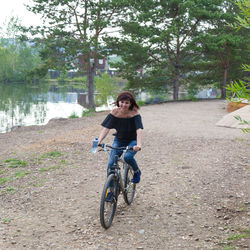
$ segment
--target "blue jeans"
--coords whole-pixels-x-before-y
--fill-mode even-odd
[[[126,152],[124,156],[124,160],[132,167],[134,171],[136,171],[138,170],[138,166],[136,161],[135,161],[134,157],[137,152],[135,151],[130,150]],[[119,140],[115,137],[114,141],[112,145],[114,147],[124,147],[129,146],[133,147],[133,146],[137,145],[137,141],[135,140],[128,142],[123,142]],[[123,151],[117,150],[112,149],[111,151],[109,160],[107,170],[107,174],[109,174],[109,169],[114,163],[115,155],[118,155],[119,157],[122,155]]]

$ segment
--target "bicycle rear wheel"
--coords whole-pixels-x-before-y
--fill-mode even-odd
[[[123,194],[125,202],[126,202],[129,206],[132,202],[135,194],[136,184],[133,183],[132,180],[134,172],[131,166],[126,163],[125,162],[124,169],[124,174],[123,178],[124,182],[124,186],[125,192]]]
[[[101,196],[100,211],[100,221],[103,228],[107,229],[111,226],[115,213],[117,205],[118,189],[118,182],[117,182],[114,174],[110,174],[107,179],[104,185],[103,191]],[[107,195],[110,193],[112,195]],[[111,188],[111,184],[112,182],[112,186]]]

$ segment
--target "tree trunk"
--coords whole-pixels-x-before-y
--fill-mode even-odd
[[[179,78],[177,75],[174,83],[173,100],[174,98],[174,100],[178,100],[179,88]]]
[[[226,98],[226,94],[227,80],[227,72],[228,68],[224,68],[223,76],[223,80],[221,84],[221,99],[225,99]]]
[[[90,65],[88,72],[88,104],[89,108],[94,110],[95,109],[94,96],[94,76],[95,72],[94,67],[91,67]]]
[[[174,100],[178,100],[179,98],[179,82],[180,76],[179,69],[179,65],[176,65],[176,75],[174,83],[173,94],[173,98]]]

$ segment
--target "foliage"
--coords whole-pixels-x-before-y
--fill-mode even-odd
[[[19,39],[19,34],[18,25],[20,25],[19,19],[12,16],[7,24],[6,23],[7,28],[0,36],[0,82],[12,82],[29,81],[29,82],[40,79],[41,77],[36,70],[37,67],[40,67],[41,61],[36,48],[34,48],[33,43],[25,42]]]
[[[198,42],[197,40],[199,50],[201,50],[205,58],[201,59],[199,74],[195,76],[199,79],[202,77],[208,80],[216,80],[221,90],[221,98],[226,98],[226,87],[230,82],[242,77],[243,75],[239,66],[242,63],[247,63],[248,59],[247,52],[247,45],[250,41],[247,33],[242,31],[237,32],[232,26],[235,21],[235,19],[239,13],[239,9],[230,1],[222,1],[222,8],[219,16],[210,23],[211,28],[210,28],[200,36]]]
[[[138,100],[137,103],[139,106],[145,106],[146,104],[147,103],[141,100]]]
[[[51,69],[58,69],[65,71],[72,68],[77,69],[87,75],[88,79],[88,98],[90,107],[94,109],[94,78],[97,64],[99,59],[104,57],[106,52],[102,49],[103,37],[108,35],[106,30],[112,27],[114,23],[119,17],[120,13],[125,10],[127,1],[115,0],[109,0],[101,1],[97,0],[91,1],[84,1],[66,0],[62,1],[46,0],[33,0],[33,4],[27,8],[35,14],[41,14],[43,17],[44,25],[41,27],[29,28],[33,35],[38,34],[37,42],[43,44],[43,49],[41,52],[41,57]]]
[[[80,89],[84,88],[87,89],[88,84],[87,80],[88,81],[86,76],[80,77],[69,78],[68,75],[68,73],[64,72],[63,71],[57,79],[56,79],[58,83],[72,83],[70,84],[76,83],[78,83],[74,85],[78,85]]]
[[[228,97],[229,95],[228,100],[230,100],[235,99],[241,101],[239,100],[246,99],[249,103],[250,101],[250,88],[249,79],[248,82],[241,80],[239,80],[234,82],[229,86],[227,88],[228,92],[229,90]],[[250,67],[248,66],[247,65],[248,69],[247,72],[250,72]]]
[[[234,2],[236,3],[236,4],[240,10],[240,16],[239,14],[236,18],[236,22],[234,26],[234,27],[238,29],[240,28],[244,28],[249,29],[250,23],[250,0],[239,0]]]
[[[248,100],[246,101],[250,102],[250,88],[249,79],[247,79],[247,81],[240,80],[236,81],[229,86],[228,85],[227,89],[229,92],[230,93],[228,98],[226,99],[229,101],[235,100],[236,101],[239,103],[243,101],[241,100]],[[246,128],[240,129],[245,133],[250,133],[250,121],[247,121],[238,116],[233,117],[239,121],[240,121],[240,125],[248,125],[248,127]],[[249,72],[250,72],[250,68],[249,65],[243,65],[243,67],[244,71]]]
[[[232,94],[232,97],[227,99],[231,101],[231,98],[235,96],[240,99],[247,99],[249,103],[250,97],[250,89],[249,78],[246,78],[246,81],[239,80],[238,82],[234,82],[228,89]],[[249,19],[250,13],[249,9],[250,1],[248,0],[241,0],[243,1],[238,1],[234,3],[239,7],[240,11],[240,14],[241,15],[237,16],[237,22],[234,27],[238,29],[249,29]],[[241,118],[240,116],[236,116],[235,119],[239,120],[243,125],[249,125],[246,129],[241,130],[245,133],[250,133],[250,128],[250,121],[246,121]],[[242,67],[245,72],[250,72],[250,66],[248,65],[243,65]]]
[[[63,83],[69,80],[68,75],[67,77],[67,72],[62,72],[58,78],[57,77],[57,82],[62,83]]]
[[[172,88],[173,92],[173,99],[179,99],[179,86],[185,83],[185,79],[190,65],[196,61],[201,57],[201,53],[195,50],[199,36],[208,30],[213,20],[221,18],[221,5],[223,1],[192,0],[188,1],[179,0],[171,1],[146,0],[139,3],[135,1],[131,5],[128,21],[121,19],[122,34],[122,38],[115,38],[109,41],[109,45],[116,50],[116,54],[120,55],[123,61],[116,64],[122,75],[129,80],[130,87],[134,88],[146,85],[156,89],[165,89],[166,91]]]
[[[2,82],[6,82],[11,80],[12,75],[11,59],[10,50],[9,49],[2,47],[0,47],[0,81]]]
[[[239,121],[240,121],[240,125],[249,125],[247,126],[249,127],[245,128],[240,129],[245,133],[250,133],[250,121],[243,120],[240,116],[234,116],[235,119]]]
[[[72,78],[72,82],[85,83],[86,86],[87,84],[87,77],[85,76],[83,77],[76,77]]]
[[[95,80],[95,85],[97,93],[95,100],[97,105],[99,105],[99,106],[107,103],[107,99],[110,95],[111,96],[115,97],[117,94],[119,90],[119,86],[116,84],[115,83],[115,79],[111,77],[106,73],[104,74],[102,74],[101,77],[96,77]]]

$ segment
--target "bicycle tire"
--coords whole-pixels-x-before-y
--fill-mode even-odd
[[[124,199],[127,204],[130,205],[133,201],[135,193],[136,188],[136,184],[132,183],[131,181],[133,177],[134,172],[132,168],[129,164],[125,163],[124,166],[124,175],[123,177],[125,193],[124,191],[123,195]]]
[[[115,213],[117,205],[118,191],[118,183],[116,179],[114,174],[110,174],[107,179],[104,185],[103,191],[101,196],[100,209],[100,221],[103,228],[107,229],[111,226]],[[112,203],[111,201],[106,201],[107,193],[108,193],[110,188],[110,184],[113,180],[113,192],[114,194]]]

